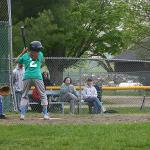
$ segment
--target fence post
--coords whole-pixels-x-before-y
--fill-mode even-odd
[[[11,69],[12,61],[12,31],[11,14],[11,0],[1,0],[0,3],[0,76],[1,74],[0,81],[0,85],[9,85],[11,88],[11,73],[12,67]],[[11,107],[10,108],[11,100],[11,96],[6,96],[8,97],[4,97],[5,100],[3,104],[4,104],[4,111],[10,111]]]

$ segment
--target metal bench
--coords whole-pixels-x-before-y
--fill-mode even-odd
[[[48,98],[48,110],[50,110],[50,111],[55,108],[58,107],[59,107],[61,112],[64,114],[64,102],[62,102],[58,101],[58,99],[60,95],[60,91],[58,90],[47,90],[45,91]],[[29,96],[29,104],[31,107],[32,108],[34,106],[39,106],[37,105],[41,106],[40,105],[39,103],[34,101],[34,100],[31,99],[32,91],[31,89],[28,94]],[[40,109],[42,108],[38,108]],[[40,111],[42,110],[38,110]]]
[[[48,104],[49,102],[48,109],[49,111],[53,111],[56,108],[58,108],[61,112],[62,113],[64,114],[64,107],[65,103],[69,103],[67,102],[59,101],[60,91],[59,89],[49,90],[48,89],[45,91],[48,98]],[[40,108],[39,113],[41,110],[41,105],[39,103],[32,100],[31,100],[32,90],[30,90],[28,94],[29,96],[29,105],[31,106],[31,110],[33,106],[35,107],[34,110],[38,107],[40,107],[39,110]],[[82,105],[88,105],[89,109],[89,113],[93,112],[92,111],[92,105],[91,105],[87,102],[83,102],[85,101],[81,99],[77,104],[78,108],[77,112],[78,111],[79,114],[79,106],[82,110]],[[77,91],[78,95],[81,95],[81,93],[79,90]]]

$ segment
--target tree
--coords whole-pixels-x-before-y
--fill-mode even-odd
[[[26,19],[27,17],[29,18],[34,17],[38,17],[38,13],[43,11],[46,10],[50,9],[54,12],[58,12],[57,11],[60,7],[60,6],[64,7],[68,7],[68,4],[69,6],[71,0],[41,0],[43,1],[39,0],[12,0],[12,10],[13,24],[15,24]],[[59,15],[54,13],[55,17],[58,18],[59,18],[60,14]]]
[[[44,46],[44,53],[46,57],[65,57],[65,51],[66,53],[65,44],[65,38],[66,34],[63,29],[64,28],[58,27],[58,25],[54,23],[54,18],[50,10],[46,11],[42,12],[44,13],[39,13],[39,17],[35,18],[29,18],[25,19],[24,23],[23,22],[19,22],[13,29],[15,34],[14,39],[13,37],[14,43],[15,55],[17,55],[18,54],[20,50],[18,52],[17,48],[20,47],[21,40],[20,33],[20,27],[22,24],[25,24],[26,34],[28,41],[29,44],[31,42],[29,41],[37,40],[41,41]],[[51,75],[51,82],[57,81],[58,83],[62,82],[63,73],[63,69],[67,67],[68,65],[69,64],[64,61],[59,60],[55,61],[46,60],[46,64],[48,68]],[[57,73],[57,77],[56,75]]]
[[[26,27],[27,32],[29,41],[35,40],[41,40],[45,48],[44,50],[45,56],[50,57],[81,57],[86,51],[91,51],[93,55],[97,55],[103,57],[101,58],[106,58],[105,53],[108,53],[114,55],[129,47],[132,44],[142,38],[145,34],[144,30],[148,28],[145,24],[141,23],[142,15],[136,11],[132,4],[124,1],[116,0],[108,1],[110,0],[88,0],[84,1],[72,1],[71,5],[63,6],[58,4],[56,9],[54,6],[53,10],[57,10],[58,11],[44,10],[43,12],[39,13],[38,17],[34,18],[33,17],[25,19],[24,23]],[[62,76],[63,70],[71,65],[76,62],[75,60],[71,61],[65,60],[58,60],[56,61],[46,61],[51,76],[51,80],[60,82],[62,80]],[[14,27],[15,34],[14,43],[14,47],[19,47],[20,42],[18,29],[22,22],[21,22]],[[113,71],[107,60],[102,64],[107,71]]]
[[[117,0],[111,0],[113,1],[105,0],[89,0],[81,3],[77,3],[74,9],[71,14],[71,22],[74,22],[72,29],[74,29],[72,35],[73,36],[70,43],[72,43],[70,49],[73,49],[69,55],[76,50],[80,48],[80,54],[84,53],[84,51],[92,51],[93,55],[100,56],[106,60],[105,52],[113,55],[120,53],[122,51],[127,49],[135,43],[142,39],[147,33],[148,36],[148,25],[146,25],[149,19],[145,20],[146,13],[148,15],[147,6],[147,2],[143,3],[139,0],[133,3]],[[113,71],[107,60],[103,64],[104,68],[108,71]],[[139,9],[139,3],[141,4]]]

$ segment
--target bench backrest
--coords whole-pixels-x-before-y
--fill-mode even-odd
[[[60,95],[60,90],[46,90],[45,93],[46,91],[46,95]],[[32,90],[30,90],[28,94],[31,95],[32,94]]]

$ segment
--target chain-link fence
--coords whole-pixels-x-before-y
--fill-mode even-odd
[[[49,103],[48,110],[51,113],[62,113],[66,114],[70,113],[81,114],[92,114],[93,112],[94,104],[91,102],[87,102],[83,95],[83,90],[85,86],[86,88],[88,78],[91,78],[96,89],[98,94],[98,97],[101,102],[100,104],[105,107],[107,113],[123,113],[136,112],[146,111],[150,107],[150,103],[149,90],[136,89],[136,87],[141,87],[145,86],[149,87],[150,85],[149,75],[150,71],[149,65],[150,61],[128,60],[118,60],[110,59],[112,60],[107,60],[96,58],[46,58],[45,62],[45,66],[42,68],[44,83],[46,87],[46,92],[48,99]],[[73,89],[69,89],[72,93],[72,97],[61,90],[62,83],[65,77],[69,77],[72,79],[72,83],[77,91],[77,96],[73,91]],[[41,112],[42,109],[39,101],[33,98],[32,91],[31,89],[29,93],[29,98],[30,102],[29,105],[28,110],[32,112]],[[129,87],[128,89],[123,89],[119,90],[115,89],[117,87]],[[114,87],[113,90],[109,90],[104,87]],[[130,89],[130,87],[135,87],[134,89]],[[97,113],[101,113],[101,110]],[[75,105],[75,110],[73,109]]]
[[[10,63],[11,65],[11,51],[12,47],[11,42],[11,13],[10,0],[1,0],[0,3],[0,86],[6,85],[10,85],[11,81],[10,83],[11,66]],[[11,103],[11,97],[9,96],[2,98],[4,99],[3,101],[4,109],[5,111],[9,111],[12,107],[9,105],[13,105]]]
[[[86,85],[89,77],[93,80],[93,84],[96,88],[98,95],[98,97],[101,102],[96,105],[102,105],[106,107],[107,112],[123,112],[121,113],[135,112],[146,109],[150,106],[149,101],[149,90],[137,89],[116,90],[115,87],[123,87],[127,86],[129,87],[133,86],[137,87],[142,86],[150,86],[150,68],[149,61],[129,60],[111,60],[96,58],[46,58],[45,65],[42,69],[44,73],[43,75],[45,86],[47,87],[46,92],[49,102],[48,111],[54,113],[75,113],[84,114],[93,113],[93,102],[91,103],[86,100],[83,95],[83,89]],[[11,27],[12,29],[11,20],[11,9],[10,0],[1,0],[0,3],[0,86],[5,85],[9,85],[12,87],[11,81],[12,69],[12,40]],[[72,79],[72,83],[76,89],[77,93],[72,93],[72,97],[68,97],[71,95],[65,95],[61,90],[61,86],[65,77],[69,77]],[[41,112],[40,101],[34,100],[32,94],[32,90],[30,90],[29,95],[30,102],[28,107],[29,111],[34,112]],[[4,112],[16,110],[15,107],[15,100],[9,96],[3,98]],[[114,90],[107,90],[103,87],[114,87]],[[12,89],[11,94],[15,95]],[[69,91],[74,92],[73,88]]]
[[[99,100],[101,101],[103,106],[106,108],[106,112],[110,113],[117,112],[126,113],[133,112],[144,111],[148,109],[150,105],[149,98],[149,90],[140,89],[136,89],[136,87],[150,86],[149,79],[149,61],[145,61],[117,60],[106,60],[95,58],[91,59],[87,58],[46,58],[45,64],[42,70],[43,74],[43,78],[49,103],[48,110],[51,113],[63,113],[67,114],[71,112],[78,114],[87,114],[92,113],[93,108],[93,104],[87,102],[83,97],[83,88],[86,86],[88,78],[92,78],[94,85],[97,91]],[[68,100],[68,96],[63,96],[61,92],[61,86],[65,77],[70,77],[75,88],[77,92],[77,100],[75,97],[73,104],[69,98]],[[32,112],[41,112],[42,108],[40,104],[40,100],[34,99],[33,94],[32,95],[33,90],[29,90],[29,103],[28,110]],[[6,113],[11,110],[15,110],[16,106],[12,107],[12,102],[16,103],[15,102],[14,98],[13,101],[7,101],[4,108]],[[118,87],[127,87],[130,89],[122,89],[117,90]],[[113,87],[113,89],[109,90],[104,87]],[[134,86],[135,88],[131,89],[129,88]],[[71,110],[75,107],[75,110]]]

